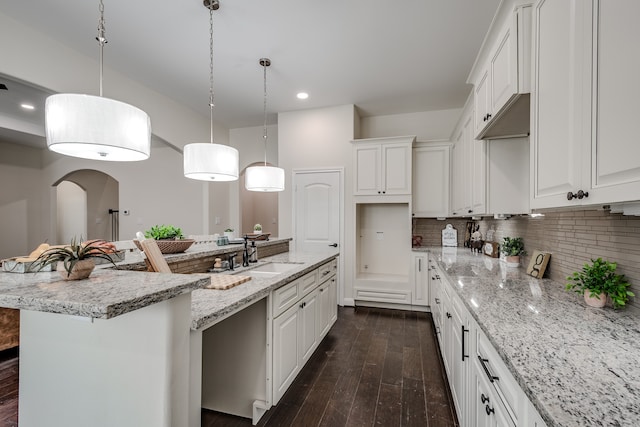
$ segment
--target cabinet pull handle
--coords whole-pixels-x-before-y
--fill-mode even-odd
[[[499,379],[498,377],[491,374],[487,366],[486,367],[486,362],[488,362],[488,359],[484,359],[479,355],[478,354],[478,358],[490,382],[492,383],[496,380],[500,380]]]
[[[487,121],[489,121],[491,119],[492,115],[491,114],[487,114]]]
[[[439,298],[435,298],[435,300],[436,304],[440,304],[440,299]]]
[[[464,325],[461,325],[461,345],[462,361],[464,362],[466,357],[467,359],[469,356],[465,354],[465,333],[467,333],[470,331],[467,329],[465,329]]]
[[[436,275],[436,279],[440,280],[440,276],[438,275]]]
[[[446,312],[446,314],[447,318],[451,318],[453,316],[448,312]]]
[[[322,273],[323,275],[324,276],[330,273],[330,271],[326,270],[328,271],[325,271]]]
[[[418,271],[421,272],[421,258],[419,258],[418,261]]]
[[[470,209],[469,208],[468,213],[472,213],[473,211],[474,210]]]
[[[494,408],[490,408],[489,405],[486,405],[485,408],[487,415],[489,416],[493,413],[495,412]]]
[[[490,401],[489,397],[485,396],[482,392],[481,396],[481,400],[483,404],[488,403]]]

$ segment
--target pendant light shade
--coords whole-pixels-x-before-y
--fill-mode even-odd
[[[238,179],[239,170],[239,154],[237,149],[226,145],[206,143],[193,143],[185,146],[183,155],[184,159],[184,176],[193,179],[209,181],[232,181]]]
[[[77,94],[58,94],[47,97],[45,104],[45,133],[49,150],[69,156],[96,160],[115,161],[137,161],[149,158],[151,129],[149,116],[143,111],[126,103],[103,97],[103,49],[106,42],[104,20],[104,6],[102,0],[100,0],[99,8],[100,14],[97,39],[100,47],[100,96]]]
[[[283,169],[281,168],[270,166],[253,166],[247,168],[245,172],[245,185],[246,189],[252,191],[275,192],[284,190],[285,174]]]
[[[260,58],[259,63],[263,68],[264,96],[263,106],[264,118],[263,136],[264,148],[264,165],[248,167],[245,172],[245,188],[250,191],[267,192],[272,192],[283,191],[285,188],[285,174],[283,169],[267,165],[266,157],[267,155],[267,114],[266,110],[267,100],[267,91],[266,68],[272,64],[269,58]]]
[[[239,154],[237,149],[229,146],[214,143],[213,118],[214,105],[213,50],[213,11],[219,9],[219,0],[204,0],[203,4],[209,11],[210,32],[209,30],[210,59],[209,76],[210,80],[209,97],[210,121],[210,143],[194,143],[185,145],[183,153],[184,169],[184,176],[193,179],[207,181],[232,181],[238,179],[239,171]]]
[[[47,97],[45,104],[45,126],[47,145],[51,151],[70,156],[89,159],[111,161],[137,161],[149,158],[151,129],[149,116],[142,110],[122,102],[103,97],[79,94],[58,94]]]

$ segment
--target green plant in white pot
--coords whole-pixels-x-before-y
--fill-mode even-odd
[[[260,223],[254,225],[254,233],[259,234],[263,233],[262,232],[262,227]]]
[[[500,248],[501,252],[505,255],[505,259],[507,266],[512,267],[520,267],[520,255],[526,255],[526,251],[524,249],[524,245],[522,237],[516,237],[512,238],[508,237],[504,237]]]
[[[233,239],[235,238],[234,229],[232,228],[228,228],[224,230],[224,235],[229,239]]]
[[[598,307],[604,307],[607,295],[611,298],[614,308],[624,307],[626,303],[634,294],[628,289],[631,285],[625,279],[624,275],[615,274],[617,263],[603,260],[599,258],[595,260],[591,259],[591,264],[585,263],[582,270],[567,277],[566,290],[572,290],[583,295],[587,305]]]

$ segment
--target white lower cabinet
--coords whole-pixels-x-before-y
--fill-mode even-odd
[[[534,427],[545,427],[544,422],[522,390],[500,356],[478,325],[458,295],[454,286],[447,279],[433,261],[429,269],[431,299],[430,302],[433,319],[439,341],[441,353],[460,427],[513,427],[517,426]]]
[[[273,343],[272,368],[273,383],[272,390],[272,404],[276,405],[337,319],[337,260],[335,259],[328,263],[292,282],[272,292],[273,314],[274,318],[272,323]]]
[[[411,304],[415,306],[429,306],[429,276],[428,253],[424,252],[412,252],[412,271],[411,282],[412,286],[411,299]]]

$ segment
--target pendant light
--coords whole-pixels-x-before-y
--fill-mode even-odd
[[[239,154],[237,149],[229,146],[214,143],[213,120],[214,97],[213,86],[213,11],[219,9],[219,4],[218,0],[204,0],[204,6],[209,10],[210,32],[210,84],[209,97],[210,119],[210,143],[194,143],[186,145],[183,152],[184,160],[184,176],[193,179],[209,181],[232,181],[238,179],[239,165]]]
[[[49,150],[73,157],[110,161],[136,161],[148,159],[150,152],[150,143],[151,129],[149,116],[143,111],[126,103],[103,97],[103,50],[106,43],[104,19],[104,3],[100,0],[99,5],[100,16],[97,40],[100,47],[100,96],[80,94],[57,94],[49,96],[45,102],[45,129],[47,144]]]
[[[263,139],[264,143],[264,165],[248,167],[245,172],[245,188],[250,191],[275,192],[284,190],[285,178],[284,170],[280,168],[267,165],[267,114],[266,110],[267,102],[267,94],[266,71],[267,67],[271,65],[270,59],[266,58],[260,58],[259,63],[263,68],[264,94],[264,100],[263,104],[264,116]]]

